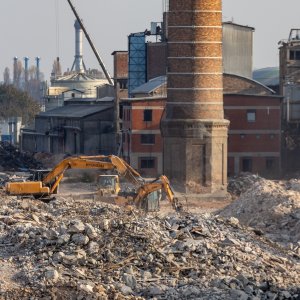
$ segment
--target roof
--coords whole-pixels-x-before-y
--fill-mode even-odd
[[[95,100],[98,102],[110,102],[114,101],[114,97],[110,96],[106,96],[102,98]]]
[[[84,91],[79,89],[73,88],[74,89],[69,89],[62,92],[63,94],[69,92],[75,91],[80,93],[83,94],[84,94]]]
[[[82,81],[94,81],[101,82],[101,84],[105,84],[109,82],[105,79],[99,79],[87,74],[80,72],[75,72],[77,73],[72,73],[68,75],[61,76],[57,78],[54,79],[53,82],[68,81],[77,81],[75,82]]]
[[[242,25],[235,23],[231,21],[226,21],[228,22],[223,22],[223,25],[231,25],[244,28],[249,29],[253,31],[256,30],[254,29],[256,28],[245,25]]]
[[[128,53],[128,51],[126,50],[116,50],[112,52],[111,55],[115,55],[117,53]]]
[[[39,114],[38,117],[59,117],[76,118],[80,118],[84,117],[107,110],[111,108],[113,108],[113,106],[109,104],[107,105],[70,105],[72,104],[60,107],[59,107]]]
[[[161,76],[154,78],[145,83],[138,87],[134,89],[133,88],[132,94],[148,94],[160,87],[166,84],[167,80],[167,76]]]
[[[264,85],[269,86],[274,86],[279,85],[279,67],[268,67],[266,68],[258,69],[254,71],[253,72],[253,79],[259,82]]]
[[[167,95],[161,95],[157,96],[143,97],[127,98],[121,98],[120,101],[124,103],[127,102],[137,102],[150,101],[163,100],[167,99]]]

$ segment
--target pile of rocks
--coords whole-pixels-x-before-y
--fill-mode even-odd
[[[250,188],[257,182],[263,179],[259,176],[251,173],[245,173],[241,173],[237,176],[236,176],[229,178],[228,183],[228,191],[233,197],[234,198],[237,196],[239,196]]]
[[[16,147],[11,144],[7,142],[0,142],[0,171],[14,171],[24,169],[36,169],[43,168],[42,164],[38,161],[34,159],[32,155],[19,151]]]
[[[61,197],[49,204],[28,200],[19,200],[15,198],[3,199],[0,209],[0,252],[1,266],[9,265],[14,267],[16,273],[13,280],[18,283],[18,289],[8,288],[0,273],[0,299],[14,295],[14,299],[49,299],[53,298],[62,299],[205,299],[295,299],[300,296],[300,256],[288,249],[279,248],[267,239],[240,225],[236,218],[222,219],[218,216],[204,215],[172,215],[164,218],[148,215],[141,215],[136,212],[124,212],[118,207],[81,200],[77,202]]]
[[[223,210],[220,214],[225,217],[235,216],[243,224],[260,230],[267,235],[267,237],[287,247],[287,245],[300,254],[300,185],[298,180],[291,180],[287,182],[281,181],[273,181],[261,179],[244,193],[234,202]]]

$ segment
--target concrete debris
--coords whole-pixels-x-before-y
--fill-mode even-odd
[[[279,247],[264,236],[256,234],[251,228],[244,227],[240,215],[227,218],[205,214],[173,214],[165,216],[143,215],[136,211],[126,212],[115,206],[87,200],[74,201],[68,197],[58,196],[56,200],[47,204],[29,199],[21,201],[15,197],[6,197],[1,199],[0,214],[0,299],[189,299],[300,299],[300,258],[294,250],[287,247]],[[252,192],[264,190],[258,181]],[[291,196],[287,201],[294,206],[295,199]],[[275,192],[272,186],[268,186],[271,193]],[[286,215],[286,206],[279,206],[284,209]]]
[[[19,171],[23,169],[27,170],[30,169],[39,169],[43,168],[43,165],[31,155],[20,151],[15,147],[11,144],[7,142],[0,142],[0,171]],[[1,178],[0,181],[1,183]]]
[[[238,219],[241,224],[251,227],[259,235],[263,234],[268,238],[280,244],[281,246],[288,247],[300,256],[300,180],[294,179],[287,181],[275,181],[261,179],[255,183],[235,201],[219,213],[224,217],[234,217]]]
[[[228,192],[235,198],[245,192],[250,188],[252,187],[254,183],[263,179],[263,178],[257,175],[250,173],[242,173],[237,176],[232,177],[228,179]]]

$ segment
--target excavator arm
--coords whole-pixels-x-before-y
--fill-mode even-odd
[[[6,183],[6,192],[11,195],[30,195],[43,197],[53,194],[56,190],[65,173],[69,169],[91,169],[112,170],[116,170],[120,176],[124,177],[127,180],[137,186],[144,184],[144,180],[137,171],[136,171],[122,159],[114,155],[106,156],[101,155],[97,156],[86,156],[70,157],[65,159],[59,163],[44,177],[42,181],[13,182]]]
[[[137,196],[135,197],[133,201],[135,205],[136,206],[140,208],[142,207],[145,200],[148,195],[153,192],[161,189],[165,192],[167,197],[169,201],[172,205],[174,209],[178,211],[181,208],[176,197],[168,179],[165,175],[161,175],[160,177],[153,181],[149,183],[146,183],[139,188],[137,192]]]

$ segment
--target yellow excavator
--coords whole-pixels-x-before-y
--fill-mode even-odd
[[[130,197],[123,193],[123,195],[117,197],[120,204],[133,205],[146,210],[150,210],[147,203],[148,195],[161,189],[164,190],[173,207],[177,209],[178,204],[171,187],[169,181],[166,176],[162,176],[154,181],[147,183],[143,177],[125,161],[117,156],[112,155],[106,156],[100,155],[98,156],[84,156],[70,157],[63,160],[59,163],[49,172],[45,174],[41,171],[38,176],[34,176],[33,180],[22,182],[7,182],[5,188],[7,195],[28,196],[32,196],[39,199],[49,199],[53,194],[57,194],[59,184],[63,178],[65,171],[69,169],[90,169],[113,170],[117,171],[118,175],[122,177],[132,184],[136,187],[136,192]],[[111,193],[120,194],[120,186],[119,179],[117,175],[103,175],[103,180],[107,178],[108,182],[107,187],[111,189]]]
[[[6,185],[6,192],[10,195],[20,195],[22,196],[31,195],[37,198],[42,198],[57,193],[57,191],[59,184],[63,178],[65,172],[69,169],[91,169],[112,170],[116,170],[118,174],[136,186],[142,185],[145,181],[137,171],[136,171],[122,159],[114,155],[106,156],[100,155],[98,156],[85,156],[69,157],[63,160],[54,167],[51,171],[46,174],[39,174],[39,176],[35,176],[33,180],[22,182],[8,182]]]
[[[144,201],[150,194],[156,191],[160,191],[161,190],[165,192],[166,196],[171,204],[172,204],[173,208],[177,211],[181,210],[182,208],[176,197],[168,179],[165,175],[161,175],[160,177],[150,182],[146,183],[145,183],[139,187],[135,196],[133,200],[134,205],[137,207],[142,209],[146,211],[150,211],[153,210],[149,205],[150,201]]]

